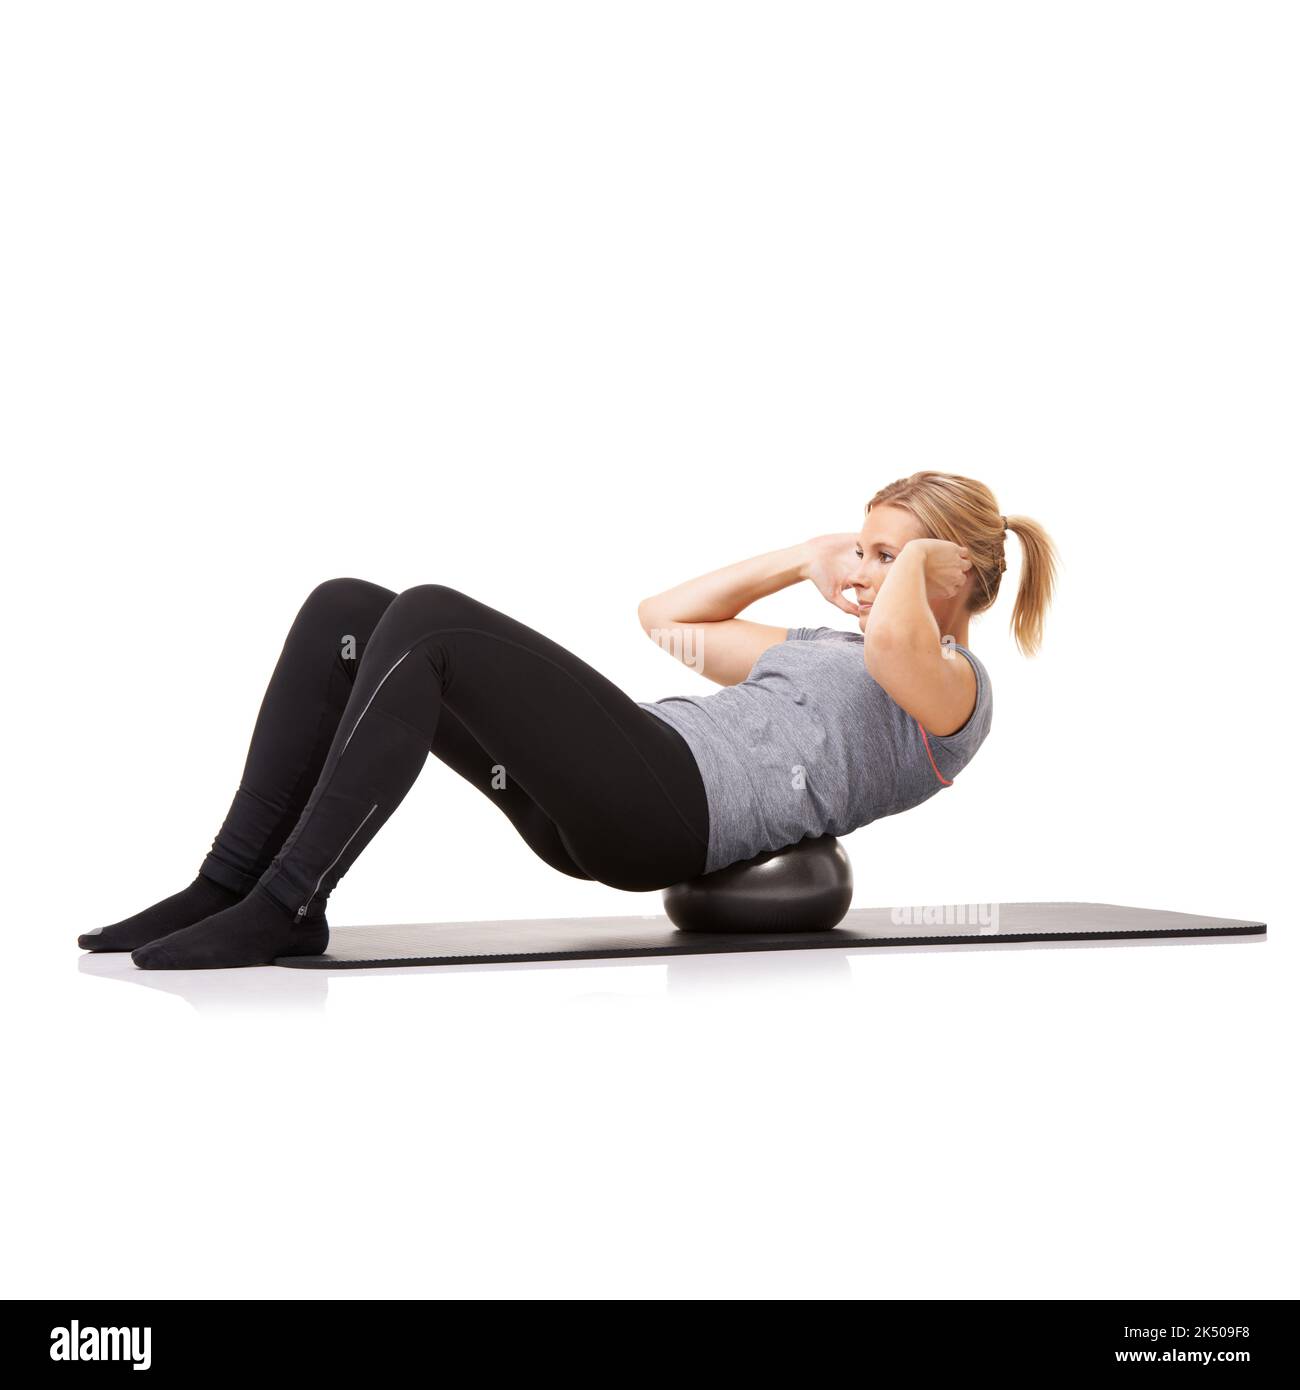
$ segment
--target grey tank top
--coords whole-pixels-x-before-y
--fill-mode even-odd
[[[977,702],[964,728],[948,736],[927,735],[865,670],[862,634],[823,627],[789,629],[787,640],[765,650],[744,682],[706,696],[674,697],[640,705],[679,731],[696,757],[707,798],[710,823],[706,873],[811,836],[847,834],[871,821],[914,807],[950,784],[982,744],[991,724],[991,687],[986,669],[965,646],[952,645],[975,669]]]

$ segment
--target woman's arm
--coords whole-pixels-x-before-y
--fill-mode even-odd
[[[850,535],[823,537],[748,559],[687,581],[641,602],[637,611],[643,628],[657,643],[682,663],[721,685],[743,683],[762,651],[787,639],[788,629],[741,619],[736,616],[755,601],[810,577],[821,587],[842,557],[849,564],[855,537]],[[841,601],[838,606],[856,614],[856,609]]]
[[[735,616],[754,601],[796,583],[804,577],[803,546],[794,546],[748,559],[685,582],[641,602],[637,612],[644,630],[665,650],[688,667],[724,686],[743,682],[763,650],[787,639],[787,629],[740,619]]]
[[[864,659],[867,671],[893,700],[928,731],[940,737],[961,730],[973,712],[977,695],[976,677],[969,661],[945,657],[939,627],[930,604],[930,594],[951,599],[963,586],[971,565],[965,551],[948,541],[921,538],[903,545],[861,626],[864,634]]]

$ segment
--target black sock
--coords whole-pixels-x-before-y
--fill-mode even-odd
[[[78,938],[78,945],[83,949],[94,952],[130,951],[205,919],[240,901],[243,895],[200,875],[185,889],[120,922],[85,933]]]
[[[142,969],[207,969],[268,964],[279,956],[321,954],[328,944],[328,926],[323,914],[300,921],[290,909],[284,907],[259,885],[243,900],[198,923],[186,927],[134,951],[131,959]]]

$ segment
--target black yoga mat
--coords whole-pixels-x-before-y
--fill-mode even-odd
[[[328,969],[706,954],[733,952],[949,944],[986,945],[990,943],[1080,941],[1150,938],[1261,936],[1267,932],[1264,923],[1105,904],[1071,903],[1014,903],[997,905],[995,918],[989,905],[910,910],[902,916],[891,908],[851,910],[835,930],[811,933],[700,934],[680,932],[662,915],[332,928],[328,952],[319,956],[279,958],[274,964],[297,969]]]

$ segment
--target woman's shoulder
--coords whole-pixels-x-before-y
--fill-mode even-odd
[[[931,740],[954,752],[973,752],[983,740],[991,724],[992,702],[991,679],[983,662],[968,648],[950,639],[944,641],[945,654],[956,660],[958,653],[970,664],[976,679],[976,700],[970,716],[962,727],[950,734],[941,736],[930,735]]]
[[[979,698],[991,702],[992,681],[988,669],[970,648],[957,647],[971,664],[976,674]]]

